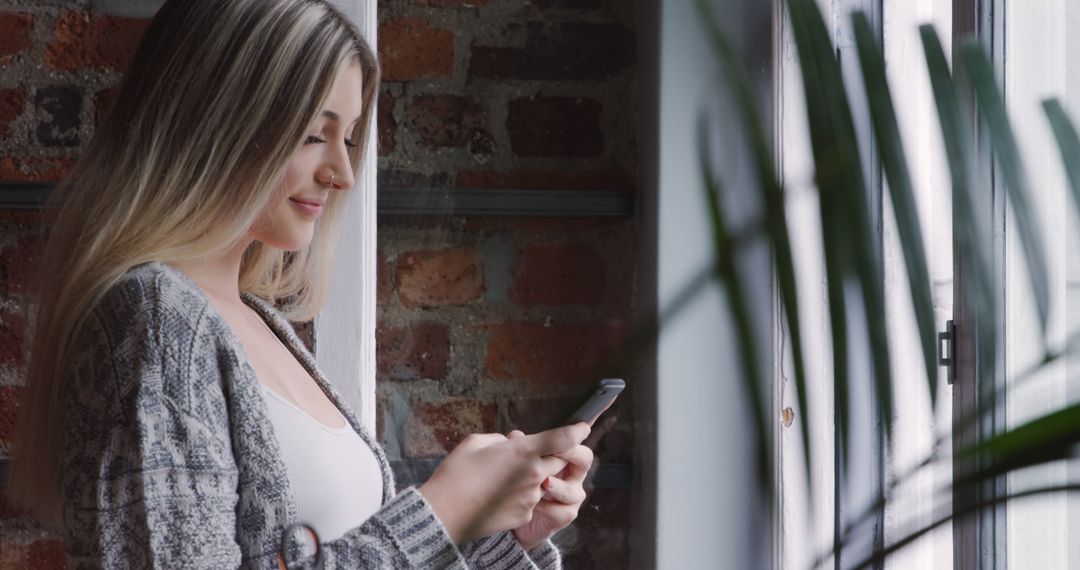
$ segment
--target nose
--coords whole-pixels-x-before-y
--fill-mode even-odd
[[[338,190],[342,190],[352,188],[356,182],[351,167],[348,163],[345,163],[338,168],[333,169],[331,174],[327,182],[331,189]]]
[[[352,162],[349,155],[347,146],[341,141],[334,145],[334,149],[330,158],[330,162],[329,167],[335,175],[331,185],[331,189],[348,189],[353,187],[355,183],[355,177],[353,171]]]

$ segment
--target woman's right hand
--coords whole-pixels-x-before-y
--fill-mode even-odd
[[[474,434],[467,437],[447,456],[428,481],[418,489],[432,507],[454,542],[458,544],[522,526],[531,520],[533,509],[543,496],[542,484],[546,478],[560,472],[566,465],[565,461],[552,455],[570,450],[582,442],[589,433],[589,428],[584,422],[513,439],[497,434]]]

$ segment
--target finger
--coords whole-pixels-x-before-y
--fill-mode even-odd
[[[575,424],[549,430],[524,437],[526,444],[531,452],[544,456],[569,450],[581,443],[589,435],[591,427],[583,421]]]
[[[567,466],[554,476],[565,481],[577,484],[583,483],[590,473],[590,469],[571,464],[567,464]]]
[[[554,476],[564,471],[567,465],[566,461],[553,455],[540,457],[541,467],[541,471],[546,477],[550,476]]]
[[[580,484],[576,484],[565,481],[556,477],[549,477],[544,484],[545,493],[543,498],[566,505],[576,505],[585,501],[586,493]]]
[[[577,517],[581,506],[580,504],[565,504],[551,500],[542,500],[534,510],[534,517],[543,517],[546,521],[546,526],[553,532],[564,528],[574,521]]]
[[[463,439],[459,445],[466,448],[481,448],[507,441],[507,437],[501,434],[493,433],[474,433]]]
[[[552,455],[565,460],[569,464],[580,468],[584,470],[588,470],[592,464],[594,459],[594,453],[590,448],[582,444],[575,447],[567,451],[557,453]]]

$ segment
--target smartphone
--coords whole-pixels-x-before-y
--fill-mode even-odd
[[[611,406],[625,387],[624,379],[611,378],[600,380],[587,400],[560,425],[569,425],[580,422],[586,422],[591,426],[601,414]]]

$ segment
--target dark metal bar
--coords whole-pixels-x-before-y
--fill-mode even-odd
[[[632,217],[635,212],[635,192],[614,190],[546,190],[443,188],[381,188],[378,199],[378,214],[383,215],[445,216],[493,215],[514,216],[588,217]],[[0,182],[0,209],[40,209],[54,184],[30,182]]]
[[[0,209],[32,210],[39,209],[43,206],[49,192],[54,185],[50,183],[28,182],[6,182],[0,181]]]
[[[592,482],[593,488],[604,489],[630,489],[632,485],[633,470],[631,465],[624,463],[601,463],[597,468],[593,476]],[[441,460],[399,460],[391,462],[391,466],[397,478],[398,485],[402,487],[421,484],[429,478]],[[0,488],[6,487],[10,470],[11,458],[0,458]]]

